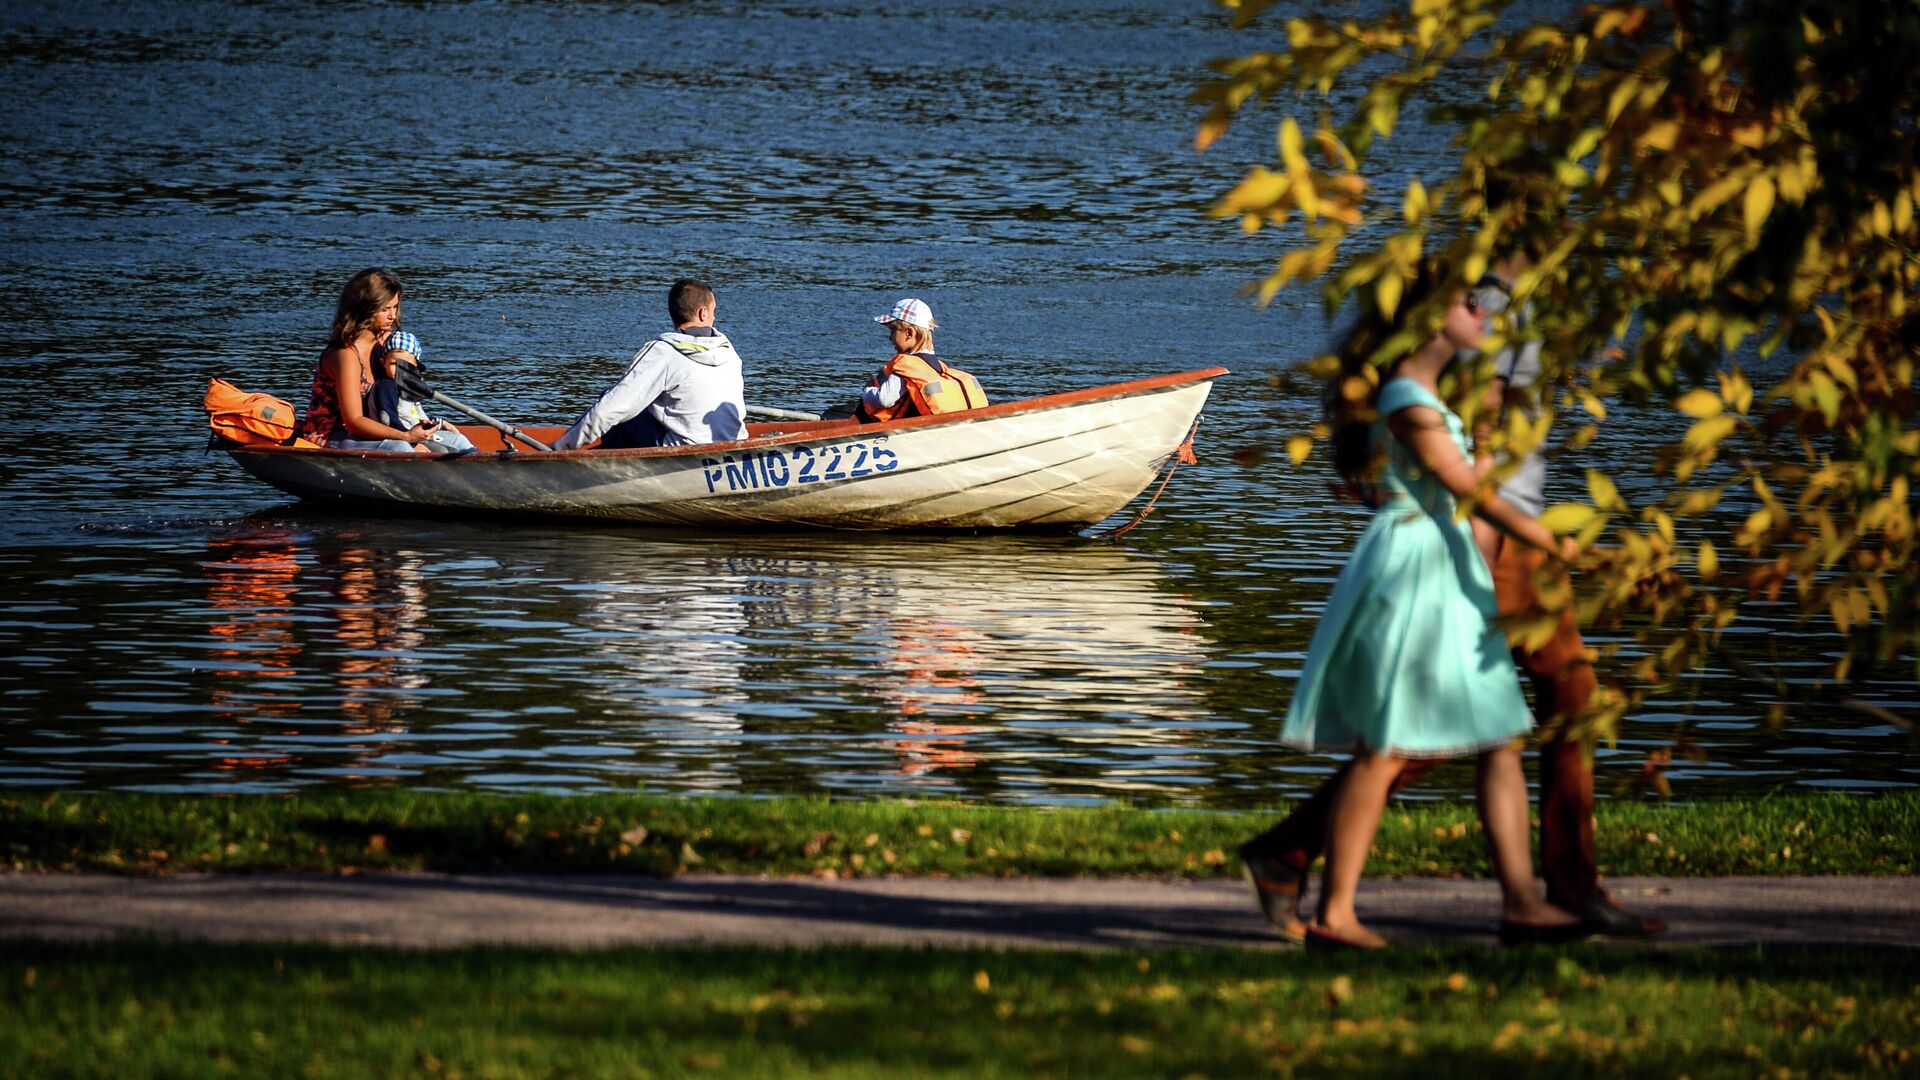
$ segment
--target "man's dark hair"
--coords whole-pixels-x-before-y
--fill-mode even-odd
[[[714,299],[714,293],[710,285],[698,279],[684,278],[676,281],[670,289],[668,299],[670,319],[676,327],[694,320],[699,308]]]

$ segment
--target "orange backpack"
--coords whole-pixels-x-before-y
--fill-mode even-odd
[[[295,411],[290,403],[263,393],[249,393],[222,379],[212,378],[203,401],[211,429],[220,438],[236,443],[258,445],[292,445],[296,439],[298,426]]]

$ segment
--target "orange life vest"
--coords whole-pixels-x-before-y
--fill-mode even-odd
[[[881,368],[869,382],[868,387],[878,387],[890,376],[900,376],[906,391],[894,405],[875,409],[863,402],[859,413],[862,419],[884,421],[906,417],[959,412],[984,407],[989,403],[977,379],[971,374],[947,364],[931,353],[917,354],[899,354]]]
[[[210,425],[215,434],[229,441],[246,444],[290,445],[295,442],[297,426],[295,410],[290,403],[263,393],[248,393],[223,379],[212,378],[203,401]]]

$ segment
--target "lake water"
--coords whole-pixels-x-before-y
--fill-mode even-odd
[[[1326,499],[1320,471],[1234,465],[1229,452],[1306,423],[1314,402],[1269,389],[1265,373],[1312,353],[1328,336],[1316,301],[1291,292],[1259,312],[1239,293],[1278,248],[1203,213],[1272,138],[1256,124],[1196,157],[1185,97],[1209,58],[1255,46],[1206,3],[294,3],[14,3],[0,11],[0,236],[5,243],[0,372],[11,452],[0,473],[0,785],[208,792],[350,786],[916,796],[1052,804],[1111,799],[1205,806],[1268,804],[1314,784],[1332,762],[1279,750],[1274,739],[1320,603],[1362,518]],[[716,283],[722,325],[749,361],[749,403],[815,409],[849,396],[886,354],[874,316],[903,294],[925,297],[939,315],[941,348],[1002,400],[1220,363],[1228,367],[1199,429],[1200,465],[1181,470],[1150,520],[1118,544],[1070,538],[695,534],[589,526],[362,519],[302,510],[206,450],[200,394],[212,374],[301,402],[341,283],[366,264],[390,265],[407,281],[405,315],[445,391],[518,423],[567,423],[663,324],[666,284],[687,273]],[[1892,726],[1829,706],[1798,706],[1776,733],[1763,689],[1715,670],[1633,716],[1600,759],[1601,789],[1626,791],[1649,754],[1684,734],[1703,756],[1671,774],[1685,797],[1810,786],[1862,790],[1920,782],[1909,739]],[[1755,612],[1737,639],[1800,685],[1832,661],[1820,628]],[[1624,416],[1597,451],[1614,468],[1643,460],[1669,418]],[[1417,171],[1445,149],[1413,123],[1391,145],[1390,167]],[[1912,713],[1914,684],[1864,686],[1869,701]],[[1469,767],[1437,773],[1428,793],[1465,791]]]

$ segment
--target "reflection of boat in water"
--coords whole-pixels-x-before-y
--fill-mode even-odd
[[[728,537],[724,546],[591,531],[573,533],[539,565],[567,579],[591,655],[574,654],[571,663],[597,710],[598,743],[636,755],[616,767],[684,788],[727,789],[769,781],[833,789],[874,784],[886,773],[913,789],[1033,787],[1108,791],[1157,790],[1170,764],[1214,718],[1199,675],[1209,655],[1198,607],[1171,589],[1157,561],[1109,544],[1060,544],[1016,537],[924,538],[907,547],[842,537]]]
[[[1133,500],[1183,445],[1221,367],[1012,402],[972,411],[864,425],[848,420],[753,425],[744,441],[687,447],[510,454],[491,428],[462,428],[483,453],[443,456],[269,446],[227,446],[232,457],[258,479],[303,499],[393,508],[611,519],[661,525],[788,526],[855,529],[934,528],[1077,528],[1097,523]],[[528,429],[530,435],[551,439],[559,429]]]
[[[370,762],[390,750],[392,736],[410,730],[405,717],[429,682],[408,657],[425,641],[428,610],[425,579],[418,556],[366,540],[350,532],[299,541],[291,531],[269,528],[257,532],[235,531],[211,537],[202,570],[213,615],[209,703],[215,715],[241,729],[257,729],[243,739],[237,732],[215,736],[213,742],[236,747],[213,767],[257,784],[276,774],[318,769],[330,775],[360,780],[397,774]],[[327,692],[317,692],[315,668],[323,668]]]
[[[315,783],[581,787],[634,785],[682,791],[898,793],[1041,800],[1189,791],[1220,720],[1203,671],[1216,652],[1205,632],[1204,602],[1186,595],[1159,559],[1118,545],[1015,535],[897,537],[824,533],[736,533],[718,537],[638,529],[524,527],[507,533],[470,523],[344,522],[322,515],[313,529],[273,522],[210,540],[196,577],[209,616],[194,655],[213,655],[194,685],[217,719],[221,783],[263,790]]]

